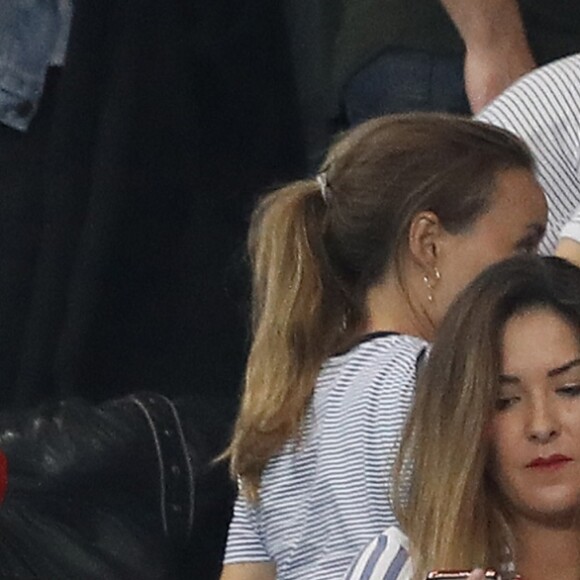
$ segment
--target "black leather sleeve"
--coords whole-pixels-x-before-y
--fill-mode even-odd
[[[20,565],[28,577],[65,578],[176,578],[171,568],[172,554],[187,545],[191,535],[194,517],[196,473],[205,459],[201,441],[192,441],[195,431],[190,424],[184,427],[183,413],[167,398],[155,393],[142,393],[96,406],[81,400],[68,400],[33,410],[0,414],[0,445],[7,457],[9,467],[8,490],[4,504],[0,509],[0,577],[6,577],[1,566]]]

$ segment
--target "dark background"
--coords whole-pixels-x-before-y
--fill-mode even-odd
[[[17,409],[76,396],[95,403],[140,391],[157,391],[196,406],[196,430],[207,444],[205,452],[214,455],[226,446],[237,404],[248,340],[247,329],[248,276],[244,246],[249,214],[257,196],[308,171],[304,102],[309,102],[308,115],[315,115],[316,101],[298,88],[297,63],[314,54],[300,39],[300,31],[311,25],[304,4],[258,0],[76,0],[65,67],[50,70],[39,110],[25,134],[0,125],[0,408]],[[199,578],[217,578],[234,489],[223,467],[203,473],[198,484],[195,532],[185,557],[184,569],[199,571]]]
[[[5,406],[28,406],[47,399],[79,395],[96,401],[139,390],[155,390],[175,396],[196,391],[230,409],[235,406],[246,347],[244,239],[249,211],[257,195],[304,172],[304,156],[287,31],[282,4],[265,0],[240,1],[144,0],[77,0],[65,69],[50,72],[41,107],[27,134],[4,127],[0,129],[0,182],[3,204],[0,218],[0,403]]]

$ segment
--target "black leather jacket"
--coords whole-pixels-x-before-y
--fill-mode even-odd
[[[117,579],[216,578],[234,491],[223,466],[212,468],[211,459],[227,437],[227,433],[211,438],[210,433],[216,430],[209,414],[193,400],[185,399],[176,404],[160,394],[144,393],[108,402],[98,406],[79,400],[69,400],[30,411],[0,414],[0,445],[7,457],[9,474],[6,498],[0,509],[0,578]],[[208,524],[220,529],[208,530]]]

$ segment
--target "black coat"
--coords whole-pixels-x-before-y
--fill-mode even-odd
[[[283,22],[278,4],[267,0],[198,0],[76,0],[66,64],[62,71],[51,71],[39,112],[26,135],[2,126],[0,132],[0,405],[24,405],[75,395],[98,401],[146,388],[171,394],[199,392],[234,405],[244,357],[244,313],[241,303],[244,288],[243,247],[247,217],[254,195],[302,170],[300,139],[296,129],[293,90]]]
[[[142,393],[96,406],[79,399],[72,399],[26,411],[0,413],[0,447],[8,460],[8,487],[0,509],[0,578],[112,580],[139,580],[215,579],[219,574],[227,521],[235,489],[227,477],[225,464],[215,464],[211,461],[225,441],[209,435],[220,421],[219,416],[201,401],[190,398],[174,403],[157,393]]]

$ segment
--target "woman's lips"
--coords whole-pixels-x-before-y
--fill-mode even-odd
[[[563,466],[572,460],[571,458],[560,454],[555,454],[548,457],[539,457],[535,459],[525,466],[529,468],[542,469],[553,469],[558,468]]]

